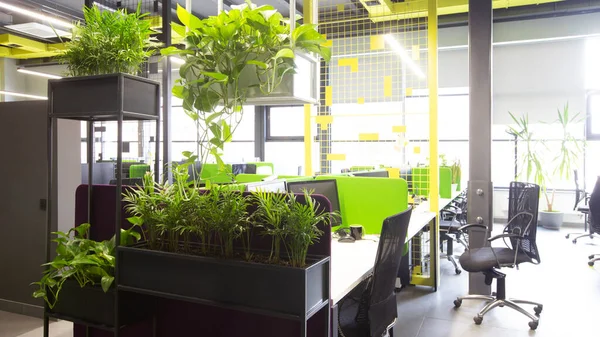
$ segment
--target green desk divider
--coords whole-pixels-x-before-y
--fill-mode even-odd
[[[412,181],[413,189],[414,193],[418,195],[423,196],[429,197],[429,167],[418,167],[416,168],[412,168]],[[439,193],[441,198],[451,198],[452,194],[451,188],[452,182],[452,173],[450,167],[439,167]]]
[[[366,234],[380,234],[382,226],[383,220],[392,215],[402,212],[408,208],[407,197],[408,193],[407,182],[403,179],[385,179],[370,177],[317,176],[317,180],[335,179],[337,184],[342,220],[342,225],[346,226],[353,225],[361,225],[364,227]]]
[[[150,166],[151,165],[142,164],[138,164],[140,165],[131,165],[129,169],[129,177],[132,178],[143,178],[146,172],[147,172],[151,171]]]
[[[232,178],[229,172],[232,172],[232,168],[230,164],[225,165],[226,167],[225,172],[220,172],[217,164],[203,164],[202,171],[201,180],[208,180],[212,183],[220,184],[227,183],[232,183]]]
[[[375,168],[374,166],[353,166],[351,167],[350,168],[350,172],[371,171],[376,169]]]
[[[269,176],[269,175],[248,174],[247,174],[239,174],[235,176],[235,181],[238,183],[247,183],[258,182],[265,178]]]

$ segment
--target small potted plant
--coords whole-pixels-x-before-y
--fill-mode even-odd
[[[546,152],[548,146],[542,141],[534,139],[527,115],[518,118],[509,113],[517,127],[510,127],[510,134],[515,136],[526,145],[523,155],[521,172],[525,172],[526,179],[539,185],[544,196],[546,208],[539,211],[539,225],[549,229],[560,229],[563,222],[564,213],[554,209],[554,189],[548,192],[548,184],[553,177],[565,180],[570,179],[573,169],[572,164],[577,161],[583,150],[584,144],[569,132],[572,123],[582,122],[579,113],[570,116],[567,103],[561,112],[560,108],[557,113],[558,117],[554,124],[560,125],[561,131],[560,144],[558,150],[558,154],[549,160],[543,160],[551,155]]]
[[[71,40],[66,43],[66,51],[57,57],[61,62],[67,64],[68,78],[49,80],[49,99],[52,116],[62,118],[73,118],[94,116],[98,119],[112,117],[123,111],[134,117],[141,115],[155,115],[157,110],[160,84],[134,75],[139,74],[142,65],[153,52],[151,48],[154,44],[151,37],[150,21],[143,18],[147,15],[140,12],[140,3],[136,12],[128,13],[124,10],[110,11],[102,11],[96,6],[83,8],[85,24],[78,23],[73,29]]]
[[[36,298],[43,298],[48,305],[49,312],[59,317],[74,318],[107,326],[112,326],[114,322],[114,313],[115,290],[113,286],[115,265],[115,238],[99,242],[88,239],[90,224],[83,224],[70,230],[66,233],[56,231],[56,257],[50,262],[43,265],[47,267],[40,281],[32,283],[40,287],[32,295]],[[121,230],[121,244],[130,244],[140,238],[140,233],[133,229]],[[134,312],[128,311],[123,311],[122,323],[130,321],[145,311],[139,310]],[[123,297],[125,303],[129,297]]]

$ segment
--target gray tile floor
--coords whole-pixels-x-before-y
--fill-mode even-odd
[[[558,232],[539,228],[538,244],[542,261],[540,265],[522,265],[520,270],[505,269],[507,276],[507,296],[542,302],[544,308],[537,331],[529,331],[528,318],[508,308],[497,308],[488,313],[480,327],[474,324],[472,318],[483,305],[480,301],[464,301],[460,309],[455,310],[452,302],[456,296],[466,294],[468,290],[468,273],[455,275],[453,266],[447,261],[441,261],[442,281],[438,292],[433,292],[427,287],[408,287],[398,295],[398,309],[399,319],[394,331],[394,337],[523,337],[527,336],[546,337],[600,337],[600,263],[594,268],[587,267],[587,256],[593,252],[600,253],[600,240],[581,239],[575,246],[563,237],[566,233],[574,230],[566,228]],[[42,337],[42,320],[0,311],[0,337]],[[72,325],[67,322],[54,322],[51,328],[51,337],[72,337]],[[501,225],[495,233],[501,230]]]

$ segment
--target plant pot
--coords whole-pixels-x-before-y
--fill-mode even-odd
[[[539,211],[539,225],[544,227],[548,229],[559,230],[563,224],[564,213],[555,211],[551,212],[543,211]]]
[[[454,183],[455,184],[451,184],[451,190],[454,191],[459,191],[459,189],[458,184]]]
[[[66,280],[59,294],[58,300],[53,309],[49,309],[49,313],[53,316],[73,321],[78,321],[87,322],[106,327],[114,327],[114,322],[115,289],[113,286],[106,294],[100,286],[91,286],[87,285],[82,288],[79,283],[73,280]],[[153,299],[147,296],[141,294],[121,292],[119,300],[120,301],[119,320],[120,326],[142,320],[150,315],[154,308]]]
[[[132,75],[118,73],[105,75],[76,77],[48,80],[50,117],[74,119],[113,120],[122,113],[125,120],[132,119],[157,119],[160,108],[160,83]]]
[[[132,247],[118,247],[120,285],[123,289],[217,306],[267,314],[291,316],[297,318],[308,317],[329,303],[330,275],[330,257],[324,257],[307,259],[308,266],[303,268],[266,264],[219,258],[189,255],[149,250],[140,245]]]

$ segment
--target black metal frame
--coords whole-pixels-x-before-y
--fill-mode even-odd
[[[88,221],[91,221],[94,151],[94,121],[103,121],[114,120],[118,121],[118,129],[116,174],[117,186],[115,232],[115,246],[118,247],[120,242],[121,217],[122,169],[122,160],[123,120],[156,120],[156,131],[155,178],[158,182],[160,134],[160,83],[143,78],[125,74],[106,75],[66,78],[57,80],[49,80],[48,89],[48,121],[47,126],[48,134],[48,201],[46,235],[46,261],[49,262],[51,258],[51,243],[53,198],[58,187],[55,183],[57,179],[57,162],[55,154],[57,138],[57,119],[66,119],[87,121],[87,133],[88,145],[87,158],[89,179],[88,180]],[[82,83],[90,84],[97,80],[111,80],[116,77],[117,81],[116,94],[117,110],[111,111],[102,111],[100,115],[91,105],[89,111],[67,112],[55,112],[55,102],[54,96],[57,85],[68,86],[78,86]],[[155,86],[155,111],[145,114],[125,110],[125,80],[139,82],[149,85]],[[119,337],[119,293],[118,258],[115,258],[115,274],[114,285],[116,289],[114,297],[114,324],[112,328],[115,337]],[[49,337],[49,317],[58,317],[56,313],[50,313],[47,303],[44,303],[44,337]],[[86,324],[86,332],[89,332],[89,327],[95,325],[89,322],[78,321],[75,323]],[[88,97],[73,97],[73,101],[78,100],[85,101]],[[80,105],[85,107],[85,102]],[[93,91],[94,87],[88,88]]]

